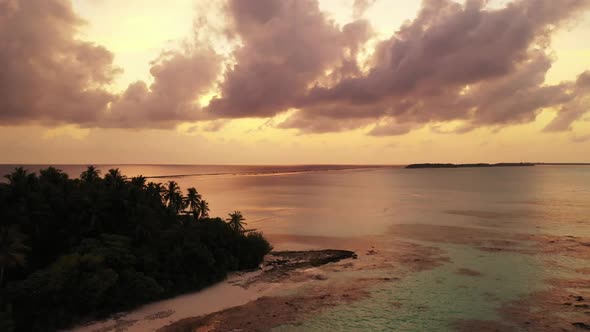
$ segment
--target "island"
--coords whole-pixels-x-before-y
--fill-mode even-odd
[[[89,320],[132,309],[144,304],[203,289],[226,278],[230,272],[258,269],[264,258],[273,249],[261,233],[247,229],[244,216],[238,211],[233,212],[225,219],[210,216],[209,204],[195,188],[188,188],[185,196],[176,182],[170,180],[166,184],[147,182],[144,176],[126,177],[117,169],[111,169],[102,178],[97,168],[90,166],[78,178],[72,179],[65,173],[53,167],[40,170],[39,174],[31,173],[20,167],[6,176],[7,183],[0,183],[0,313],[0,331],[50,331],[61,330]],[[347,252],[298,253],[281,253],[288,258],[302,254],[312,265],[352,256]]]
[[[411,164],[406,166],[405,168],[410,169],[435,168],[466,168],[489,167],[527,167],[536,166],[536,163],[526,163],[523,162],[519,163],[497,163],[493,164],[485,163],[463,164],[441,163],[433,163]]]

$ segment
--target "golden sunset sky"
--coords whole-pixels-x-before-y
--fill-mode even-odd
[[[154,1],[150,0],[0,0],[0,163],[43,163],[294,164],[326,163],[367,164],[400,164],[416,162],[496,162],[505,161],[590,162],[590,0],[470,0],[463,2],[448,0],[232,0],[215,2],[195,0]]]

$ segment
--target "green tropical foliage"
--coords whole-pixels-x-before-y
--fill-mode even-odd
[[[91,166],[77,179],[71,179],[64,173],[52,167],[40,171],[38,175],[19,167],[6,177],[7,183],[0,183],[0,331],[51,331],[67,327],[89,317],[99,317],[148,302],[203,288],[224,278],[231,271],[257,267],[271,247],[259,232],[244,234],[243,216],[229,223],[219,218],[209,218],[209,205],[193,187],[189,189],[186,198],[173,180],[165,185],[149,182],[143,177],[126,178],[119,170],[109,170],[101,179],[99,170]]]

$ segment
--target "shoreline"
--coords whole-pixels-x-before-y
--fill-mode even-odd
[[[300,250],[288,252],[289,260],[276,252],[269,256],[262,270],[232,274],[227,280],[202,291],[151,304],[116,317],[72,330],[83,332],[117,332],[154,331],[158,332],[256,330],[265,331],[277,327],[293,327],[299,331],[318,322],[315,318],[344,311],[347,322],[333,321],[333,316],[320,322],[337,326],[357,326],[354,314],[365,315],[375,308],[389,308],[402,317],[416,319],[415,315],[421,315],[422,324],[438,323],[427,319],[432,310],[457,310],[446,306],[429,308],[437,303],[418,296],[423,287],[434,287],[470,308],[479,306],[497,316],[467,315],[448,319],[448,327],[463,331],[496,327],[500,330],[509,330],[513,327],[534,328],[539,331],[550,331],[557,326],[566,330],[581,327],[590,305],[590,295],[586,287],[590,271],[585,266],[565,265],[567,261],[554,261],[559,254],[571,260],[585,259],[590,251],[590,238],[506,232],[491,228],[420,224],[392,225],[387,234],[347,238],[277,234],[269,236],[279,250]],[[310,254],[322,247],[337,248],[334,252],[345,253],[345,259],[313,267]],[[534,266],[561,270],[563,275],[546,280],[526,274]],[[499,281],[520,292],[503,293],[493,285]],[[398,293],[396,298],[381,298],[384,302],[372,302],[382,291]],[[507,265],[501,257],[516,259],[517,265]],[[376,318],[390,317],[391,311],[376,313]],[[521,283],[526,281],[536,286],[523,289]],[[271,270],[272,266],[287,266],[282,270]],[[350,252],[337,249],[354,249],[357,259]],[[298,255],[308,255],[304,265]],[[411,316],[404,316],[404,310],[410,310]],[[481,290],[481,282],[489,285]],[[345,311],[353,307],[360,311]]]
[[[104,319],[87,322],[66,331],[77,332],[113,332],[158,331],[172,324],[195,317],[203,317],[229,309],[242,306],[272,294],[288,292],[292,287],[299,286],[301,282],[317,280],[325,280],[323,273],[308,273],[307,280],[300,280],[296,282],[289,281],[293,274],[302,271],[312,272],[329,263],[334,263],[344,260],[356,259],[356,254],[351,251],[334,249],[310,250],[301,251],[273,251],[266,257],[263,265],[260,269],[253,271],[233,272],[223,281],[199,291],[144,305],[129,311],[118,313]]]
[[[259,317],[257,323],[261,330],[284,324],[301,322],[305,315],[319,312],[338,305],[355,301],[369,296],[369,287],[386,282],[397,282],[409,273],[430,269],[447,261],[436,248],[403,241],[385,236],[335,237],[276,234],[267,236],[277,250],[296,253],[325,251],[325,247],[334,248],[327,250],[349,257],[338,261],[329,260],[318,266],[313,266],[310,259],[306,264],[301,264],[301,260],[295,259],[282,270],[265,274],[264,270],[274,258],[268,255],[263,269],[249,272],[233,272],[226,280],[200,291],[153,303],[103,319],[76,326],[65,331],[80,332],[110,332],[179,331],[194,331],[195,320],[208,319],[203,331],[228,331],[227,326],[209,326],[219,315],[238,313],[226,320],[227,324],[234,324],[239,328],[246,320],[238,314],[245,313]],[[266,307],[260,309],[259,304],[276,302],[275,319],[269,319]],[[291,297],[293,302],[282,300],[286,297]],[[250,325],[248,330],[257,329]],[[278,260],[285,259],[279,255]]]

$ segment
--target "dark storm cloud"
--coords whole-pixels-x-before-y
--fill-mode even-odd
[[[109,84],[118,70],[112,65],[113,55],[103,47],[74,39],[77,29],[85,23],[74,14],[69,1],[47,0],[29,0],[25,1],[7,0],[0,0],[0,123],[5,125],[26,123],[33,121],[44,123],[90,123],[96,121],[97,115],[116,97],[104,89],[105,85]]]

